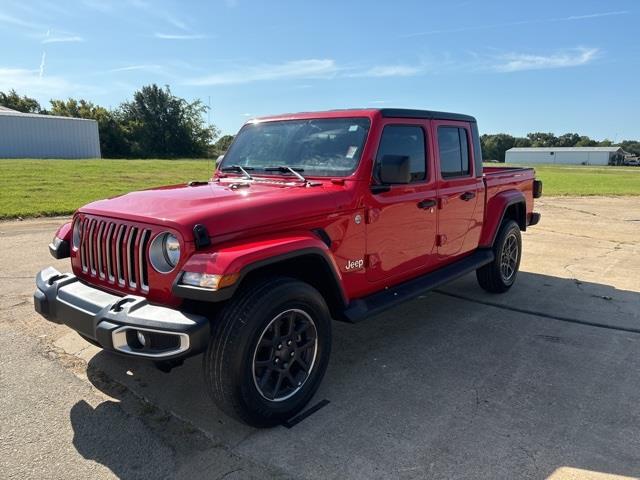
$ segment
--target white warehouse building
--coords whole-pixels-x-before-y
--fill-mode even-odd
[[[613,146],[611,147],[546,147],[512,148],[506,151],[505,160],[506,163],[524,164],[563,164],[586,165],[622,165],[626,153],[622,148]]]
[[[0,106],[0,158],[65,158],[69,159],[88,158],[101,158],[97,121],[93,120],[58,116],[22,113]]]

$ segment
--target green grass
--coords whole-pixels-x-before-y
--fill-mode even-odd
[[[212,159],[192,160],[26,160],[0,160],[0,219],[68,214],[88,202],[136,190],[158,186],[182,183],[191,180],[205,180],[210,178],[215,164]]]
[[[212,160],[0,160],[0,219],[69,214],[82,205],[91,201],[132,191],[156,186],[182,183],[191,180],[204,180],[210,178],[214,164]],[[640,195],[640,167],[604,167],[537,165],[536,176],[544,181],[544,196],[565,195]]]
[[[640,167],[623,167],[564,165],[534,165],[537,178],[543,180],[543,196],[617,196],[640,195]],[[487,164],[487,166],[512,166],[517,167],[523,165],[497,164]]]

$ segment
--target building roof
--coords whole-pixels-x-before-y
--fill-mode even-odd
[[[508,150],[510,152],[531,152],[529,153],[538,152],[564,152],[562,151],[571,152],[617,152],[622,150],[622,148],[618,146],[612,146],[608,147],[515,147]]]
[[[0,116],[7,116],[5,117],[13,116],[23,118],[37,118],[49,120],[57,119],[69,121],[83,121],[96,122],[92,119],[86,119],[74,117],[70,117],[50,115],[46,114],[26,113],[21,112],[4,107],[0,106]]]

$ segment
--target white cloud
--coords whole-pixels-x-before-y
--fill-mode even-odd
[[[52,37],[48,36],[42,40],[42,44],[61,43],[75,43],[84,42],[83,38],[79,36],[62,36]]]
[[[623,11],[612,11],[572,16],[540,19],[526,19],[508,22],[492,24],[464,26],[445,29],[438,29],[401,35],[402,38],[408,38],[439,34],[468,32],[466,31],[488,30],[498,28],[537,24],[565,22],[614,16],[625,15],[631,13],[625,10]]]
[[[350,67],[339,66],[333,59],[304,59],[275,64],[266,64],[242,67],[215,74],[188,79],[184,82],[189,85],[206,86],[240,84],[262,81],[289,79],[325,79],[337,77],[403,77],[417,75],[424,72],[424,66],[402,65],[377,65],[360,70]],[[302,85],[297,88],[307,88],[311,85]]]
[[[157,72],[162,69],[162,65],[148,64],[138,64],[136,65],[130,65],[122,67],[114,68],[107,71],[113,73],[117,72],[138,71]]]
[[[44,30],[45,28],[43,25],[29,21],[18,18],[4,13],[0,13],[0,23],[4,23],[24,28],[32,29],[37,30]]]
[[[175,34],[155,33],[154,36],[155,38],[169,40],[194,40],[207,38],[207,36],[200,34]]]
[[[216,74],[191,79],[186,81],[185,84],[200,86],[207,86],[239,84],[270,80],[287,79],[314,78],[326,78],[334,76],[338,71],[335,61],[331,59],[306,59],[302,60],[291,61],[278,64],[266,64],[249,67],[244,67]]]
[[[606,12],[590,14],[582,15],[570,16],[565,19],[569,21],[577,20],[606,17],[609,16],[613,16],[624,15],[629,13],[629,11],[609,11],[611,12]]]
[[[376,65],[361,72],[357,72],[349,75],[355,77],[403,77],[416,75],[424,71],[423,66],[399,65]]]
[[[46,59],[46,52],[44,52],[42,53],[41,62],[39,68],[39,70],[38,75],[41,80],[44,75]]]
[[[596,48],[577,48],[575,49],[557,52],[549,55],[538,55],[522,53],[509,53],[502,56],[497,64],[493,65],[494,69],[501,72],[512,72],[528,70],[553,69],[581,66],[592,62],[598,55],[600,50]]]
[[[44,76],[44,53],[41,68],[33,70],[14,68],[6,68],[0,67],[0,91],[5,91],[11,89],[15,89],[21,92],[26,92],[31,96],[50,98],[53,96],[70,94],[77,91],[80,86],[72,84],[62,77],[52,76]]]

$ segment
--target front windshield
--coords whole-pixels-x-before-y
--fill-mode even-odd
[[[220,169],[229,169],[236,165],[251,170],[253,174],[260,173],[260,170],[272,173],[269,168],[281,166],[290,167],[306,176],[345,176],[351,174],[356,168],[360,159],[370,124],[367,118],[340,118],[338,119],[320,119],[273,121],[245,125],[238,134],[231,147],[224,157]]]

